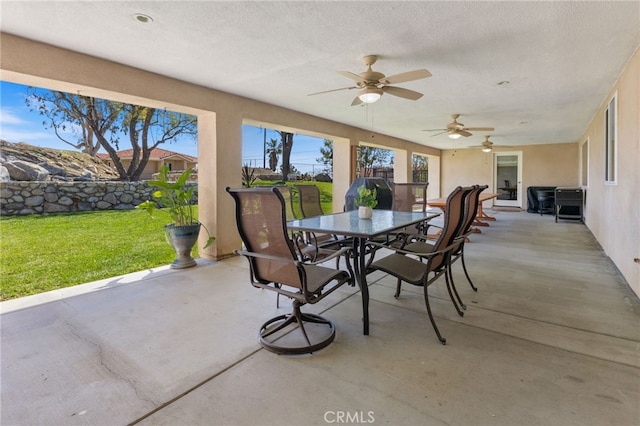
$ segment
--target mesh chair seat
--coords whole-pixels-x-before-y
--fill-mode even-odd
[[[302,266],[305,271],[306,277],[308,283],[307,290],[310,293],[321,293],[326,284],[334,280],[348,279],[348,274],[344,271],[317,265],[305,264]]]
[[[315,233],[308,232],[306,241],[310,246],[315,248],[315,256],[310,259],[313,261],[326,261],[327,257],[332,256],[335,251],[343,247],[352,243],[352,239],[341,238],[331,234]],[[324,215],[321,204],[320,191],[316,185],[305,184],[307,185],[293,185],[298,193],[299,208],[303,218],[319,216]],[[339,268],[339,258],[336,259],[336,268]]]
[[[422,241],[414,241],[402,247],[405,250],[413,252],[417,252],[428,253],[432,252],[434,248],[434,244]]]
[[[424,277],[425,265],[418,261],[405,255],[394,253],[375,262],[375,268],[392,274],[403,281],[416,285],[421,284]]]

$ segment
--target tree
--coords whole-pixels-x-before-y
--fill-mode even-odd
[[[282,154],[282,144],[275,139],[271,139],[269,143],[267,143],[266,148],[266,153],[269,159],[269,170],[275,171],[277,167],[278,159],[279,155]]]
[[[428,182],[428,159],[426,156],[413,154],[412,157],[412,173],[414,182]]]
[[[426,156],[413,154],[412,157],[412,166],[414,170],[428,170],[428,159]]]
[[[114,122],[118,114],[112,114],[112,106],[106,103],[97,105],[91,103],[90,98],[63,92],[44,90],[30,87],[26,102],[27,106],[32,110],[37,110],[41,116],[47,118],[42,123],[45,129],[52,129],[59,140],[95,158],[101,146],[89,122],[91,116],[105,117],[107,120],[102,127],[107,130],[115,127]],[[64,133],[69,133],[76,139],[65,138]]]
[[[333,141],[329,139],[324,139],[323,145],[320,149],[320,153],[323,154],[321,158],[316,159],[316,161],[324,165],[323,173],[324,172],[331,176],[332,176],[333,168]]]
[[[376,148],[365,146],[360,146],[360,164],[362,171],[361,177],[368,177],[372,175],[373,168],[377,165],[380,166],[388,164],[388,159],[391,152],[390,150],[380,148]]]
[[[288,180],[288,176],[291,171],[290,168],[290,157],[293,146],[293,140],[294,134],[292,133],[282,131],[278,131],[281,137],[282,153],[282,166],[283,180],[286,181]]]
[[[178,136],[197,137],[197,118],[191,115],[135,105],[55,91],[38,90],[31,88],[32,94],[27,101],[30,108],[39,110],[40,114],[49,119],[49,126],[55,130],[57,136],[64,142],[95,156],[99,148],[103,148],[108,154],[121,179],[125,181],[138,181],[146,166],[152,150],[162,144],[176,140]],[[117,152],[120,148],[120,140],[121,136],[127,136],[132,150],[131,163],[125,168]],[[62,138],[59,132],[70,126],[76,126],[83,130],[76,134],[78,139],[73,143]],[[92,141],[95,136],[96,142]]]

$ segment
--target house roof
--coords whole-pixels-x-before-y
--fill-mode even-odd
[[[452,139],[424,129],[442,129],[452,121],[451,114],[462,114],[458,121],[469,127],[494,127],[494,132],[472,131],[473,136],[457,140],[454,147],[479,146],[488,133],[496,144],[519,145],[576,142],[640,43],[640,1],[420,1],[151,2],[134,0],[126,2],[64,2],[2,1],[2,31],[222,91],[437,148],[452,148]],[[398,87],[425,94],[416,101],[400,98],[388,92],[376,103],[366,107],[350,105],[356,94],[356,74],[367,69],[360,58],[371,53],[379,56],[372,69],[390,76],[418,69],[427,69],[433,77],[398,83]],[[134,19],[135,12],[151,16],[145,24]]]
[[[197,158],[189,155],[167,150],[159,148],[155,148],[151,150],[149,159],[157,161],[163,160],[167,160],[173,158],[179,158],[191,162],[197,162]],[[126,150],[118,151],[117,154],[122,159],[128,159],[132,158],[133,154],[133,149],[128,149]],[[110,158],[109,154],[103,153],[98,153],[96,157],[103,159],[108,159]]]

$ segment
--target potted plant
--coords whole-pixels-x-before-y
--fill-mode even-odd
[[[357,188],[358,194],[354,201],[359,208],[358,214],[361,219],[370,219],[372,216],[372,209],[378,204],[377,197],[377,192],[376,188],[370,189],[363,185]]]
[[[191,256],[191,250],[197,241],[201,226],[207,232],[208,238],[204,248],[209,247],[216,238],[211,236],[207,228],[195,219],[194,212],[194,186],[186,184],[192,171],[191,167],[184,171],[174,183],[169,180],[169,167],[165,164],[160,168],[158,180],[149,181],[149,185],[158,188],[151,196],[156,200],[147,200],[136,207],[145,210],[152,215],[156,209],[166,212],[172,217],[173,223],[165,225],[165,234],[168,241],[173,247],[176,252],[177,256],[171,265],[172,269],[181,269],[195,266],[196,262]]]

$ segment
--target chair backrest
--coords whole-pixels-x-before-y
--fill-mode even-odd
[[[285,212],[286,220],[288,221],[297,219],[293,207],[293,197],[292,192],[290,187],[285,185],[275,186],[275,188],[279,191],[283,198],[285,205]]]
[[[426,211],[426,205],[428,183],[394,183],[392,187],[393,189],[393,201],[392,210],[399,211],[413,211],[414,205],[420,205],[421,207],[420,211]]]
[[[295,185],[296,190],[298,191],[299,201],[299,205],[302,216],[305,218],[324,215],[320,201],[320,191],[316,185]]]
[[[280,192],[275,187],[255,187],[251,188],[234,189],[227,188],[227,192],[234,198],[236,205],[236,221],[239,232],[247,251],[286,259],[297,260],[294,249],[293,243],[288,236],[286,225],[285,202]],[[262,283],[274,282],[298,288],[302,288],[300,272],[295,264],[263,258],[248,257],[254,279]]]
[[[478,209],[479,203],[479,197],[481,192],[488,188],[487,184],[483,186],[475,185],[472,190],[467,196],[465,203],[465,209],[463,221],[462,225],[460,228],[460,235],[466,234],[470,230],[473,223],[476,217]]]
[[[433,252],[441,251],[453,243],[454,239],[459,236],[459,231],[463,221],[464,213],[465,200],[468,195],[473,189],[473,187],[456,187],[449,195],[446,202],[444,214],[444,221],[442,231],[434,245]],[[429,258],[427,268],[430,271],[435,271],[445,266],[448,258],[448,254],[439,254]]]

